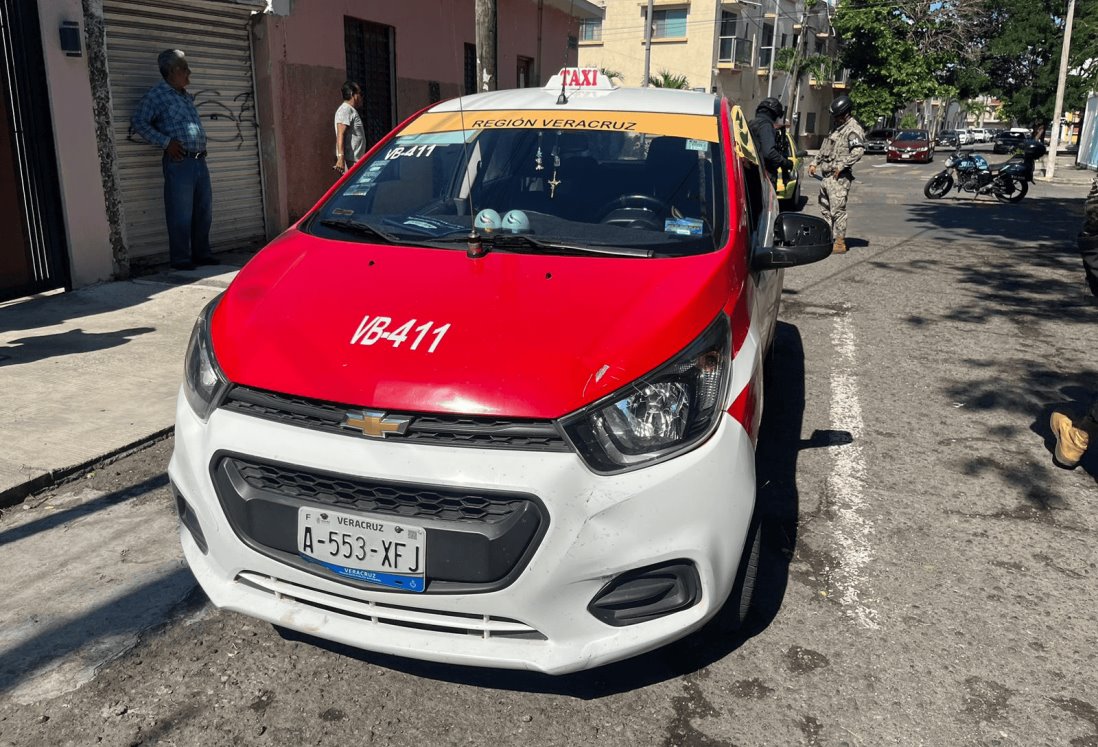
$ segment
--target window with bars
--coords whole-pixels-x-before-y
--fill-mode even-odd
[[[347,79],[357,82],[363,90],[365,102],[361,113],[368,147],[382,139],[393,128],[394,101],[392,55],[395,31],[392,27],[352,18],[344,17],[346,71]]]
[[[655,10],[652,17],[652,38],[656,39],[677,38],[686,38],[686,30],[687,8],[677,9]],[[646,14],[646,9],[641,11]]]

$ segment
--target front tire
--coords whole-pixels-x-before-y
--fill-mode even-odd
[[[1016,203],[1022,200],[1028,192],[1028,183],[1020,177],[1011,177],[1011,192],[1005,192],[998,189],[995,192],[995,197],[1002,202],[1012,203]]]
[[[721,614],[723,621],[722,627],[727,634],[739,631],[744,625],[750,615],[761,550],[761,524],[758,507],[756,507],[745,540],[744,552],[738,568],[734,585]]]
[[[929,199],[938,199],[945,196],[953,186],[953,179],[948,173],[939,173],[930,179],[924,187],[924,196]]]
[[[780,204],[780,209],[786,211],[800,211],[800,198],[801,194],[800,189],[800,179],[798,179],[795,185],[793,196],[786,200],[782,200]]]

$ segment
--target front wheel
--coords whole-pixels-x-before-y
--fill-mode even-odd
[[[1028,192],[1028,183],[1022,177],[1010,177],[1002,180],[995,190],[995,197],[1002,202],[1016,203],[1022,200]]]
[[[938,199],[946,195],[953,186],[953,179],[947,172],[941,172],[930,179],[927,183],[924,189],[924,195],[929,199]]]

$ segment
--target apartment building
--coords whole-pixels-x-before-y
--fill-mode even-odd
[[[651,19],[650,76],[658,78],[664,73],[685,79],[690,89],[717,92],[742,105],[750,117],[759,101],[770,95],[780,98],[789,110],[802,147],[816,147],[829,128],[828,104],[847,86],[845,72],[837,69],[835,39],[827,3],[798,0],[774,0],[726,2],[719,0],[655,0]],[[645,33],[647,10],[646,0],[604,0],[604,17],[580,20],[579,64],[620,73],[619,85],[643,86],[646,50]],[[796,80],[791,73],[794,64],[797,70]]]

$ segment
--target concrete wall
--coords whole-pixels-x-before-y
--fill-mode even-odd
[[[411,3],[388,0],[295,0],[287,16],[266,15],[258,19],[254,27],[256,79],[270,232],[277,233],[304,215],[335,180],[333,114],[342,101],[339,89],[346,78],[344,16],[394,27],[395,31],[396,123],[429,104],[429,81],[438,82],[442,100],[462,94],[464,85],[464,43],[475,43],[474,0],[417,0]],[[537,3],[532,0],[498,0],[497,66],[500,88],[515,88],[518,56],[537,59]],[[568,14],[547,6],[543,9],[542,58],[546,78],[564,63],[575,64],[575,52],[567,52],[567,35],[576,33],[577,24]]]
[[[60,49],[58,28],[63,20],[80,22],[82,32],[85,26],[81,0],[38,0],[47,79],[49,83],[53,134],[56,150],[72,284],[74,288],[110,279],[115,271],[100,165],[96,116],[89,79],[87,43],[82,57],[67,57]]]

